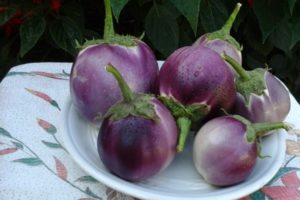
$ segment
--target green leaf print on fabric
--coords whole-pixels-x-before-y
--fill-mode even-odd
[[[0,135],[1,135],[11,138],[12,137],[9,132],[4,129],[5,128],[0,127]]]
[[[81,177],[80,177],[75,181],[78,182],[76,181],[81,182],[85,182],[94,183],[98,183],[100,182],[91,176],[83,176]]]
[[[17,162],[25,164],[29,166],[37,166],[43,164],[43,163],[39,158],[35,158],[34,157],[30,158],[24,158],[13,160],[13,162]]]

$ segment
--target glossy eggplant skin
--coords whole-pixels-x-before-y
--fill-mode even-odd
[[[198,39],[196,41],[193,45],[194,46],[204,46],[209,48],[221,55],[224,53],[236,60],[239,64],[242,64],[242,55],[241,50],[237,49],[234,45],[224,40],[220,39],[216,39],[210,40],[207,35],[208,34],[205,34]]]
[[[117,83],[113,77],[105,71],[105,67],[109,64],[114,65],[119,70],[131,89],[135,92],[153,92],[158,74],[158,65],[155,57],[151,49],[143,42],[139,40],[136,40],[136,45],[130,46],[126,46],[115,44],[104,44],[92,45],[80,51],[73,64],[70,79],[70,91],[72,101],[78,111],[87,119],[92,122],[99,122],[108,109],[115,103],[121,99],[121,93]]]
[[[222,108],[230,110],[235,102],[236,96],[233,73],[231,71],[224,60],[215,51],[203,46],[196,47],[190,46],[188,47],[183,47],[177,50],[166,60],[161,69],[159,75],[159,87],[160,95],[170,97],[184,105],[200,104],[204,104],[208,106],[209,112],[213,112],[220,108]]]
[[[216,186],[227,186],[239,183],[246,179],[252,171],[256,162],[257,154],[256,142],[247,142],[246,137],[246,125],[237,120],[229,116],[222,116],[209,121],[200,129],[195,138],[193,148],[193,159],[197,170],[204,179],[209,183]]]
[[[140,181],[151,177],[163,170],[171,163],[175,156],[178,133],[175,120],[167,108],[159,101],[155,98],[153,98],[150,103],[153,105],[158,118],[154,120],[141,117],[131,116],[115,121],[105,118],[101,126],[98,138],[98,152],[103,163],[109,171],[123,179],[130,181]]]
[[[234,109],[234,113],[241,115],[248,119],[252,122],[271,122],[284,121],[290,110],[291,105],[289,92],[286,86],[276,77],[269,72],[265,70],[261,70],[264,75],[263,75],[266,88],[262,95],[251,94],[249,99],[249,103],[245,102],[245,98],[241,94],[237,93],[237,98]]]

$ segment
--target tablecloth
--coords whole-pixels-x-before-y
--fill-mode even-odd
[[[16,200],[47,199],[62,200],[66,199],[83,200],[91,200],[102,199],[106,200],[129,199],[135,199],[107,187],[83,171],[73,160],[64,147],[60,132],[63,126],[63,118],[64,102],[69,95],[69,75],[71,68],[71,63],[47,63],[32,63],[20,65],[12,68],[0,84],[0,199]],[[278,172],[270,182],[258,191],[241,199],[246,200],[261,200],[265,199],[286,200],[296,200],[300,198],[300,131],[296,128],[300,128],[300,106],[291,95],[292,109],[286,121],[295,125],[295,129],[289,132],[286,136],[287,151],[285,160]]]

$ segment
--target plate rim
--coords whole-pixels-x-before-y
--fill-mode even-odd
[[[155,191],[148,188],[138,189],[142,187],[131,182],[126,181],[112,174],[107,175],[99,173],[95,168],[88,163],[86,159],[80,156],[80,152],[73,145],[69,136],[68,129],[69,127],[68,116],[72,106],[73,106],[70,96],[67,99],[65,108],[63,112],[64,120],[63,128],[61,136],[62,136],[63,142],[71,157],[79,166],[82,169],[88,174],[92,176],[96,179],[101,183],[115,190],[133,197],[136,197],[141,199],[156,200],[158,199],[163,200],[183,200],[183,198],[178,196],[173,195],[167,196],[160,191]],[[278,144],[283,148],[278,148],[279,154],[276,154],[276,165],[271,165],[271,168],[268,169],[269,173],[246,187],[240,188],[238,192],[233,192],[229,194],[222,194],[222,199],[235,199],[243,197],[248,195],[258,190],[270,181],[274,176],[280,168],[284,161],[286,148],[285,141],[285,136],[286,132],[283,130],[281,130],[273,137],[278,136]],[[184,197],[185,200],[207,200],[221,196],[207,195],[209,196],[192,196]],[[123,185],[120,188],[120,182]],[[126,183],[124,186],[123,182]]]

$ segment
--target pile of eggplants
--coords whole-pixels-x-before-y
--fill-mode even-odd
[[[154,54],[147,44],[132,36],[120,36],[114,32],[113,27],[110,0],[104,0],[106,12],[104,39],[89,41],[81,45],[82,49],[77,56],[72,67],[70,82],[70,90],[72,102],[78,113],[89,122],[100,124],[97,145],[99,157],[104,165],[110,172],[127,181],[142,181],[158,174],[169,166],[177,155],[184,151],[186,140],[189,135],[194,138],[192,155],[195,168],[207,183],[217,186],[227,186],[239,183],[245,180],[254,168],[257,158],[261,157],[261,141],[265,135],[274,130],[281,129],[289,130],[291,128],[283,121],[290,111],[290,100],[288,88],[267,69],[259,68],[249,71],[242,68],[242,49],[240,45],[229,33],[242,4],[237,4],[229,18],[220,30],[203,35],[190,46],[181,47],[173,52],[165,61],[159,71]]]

